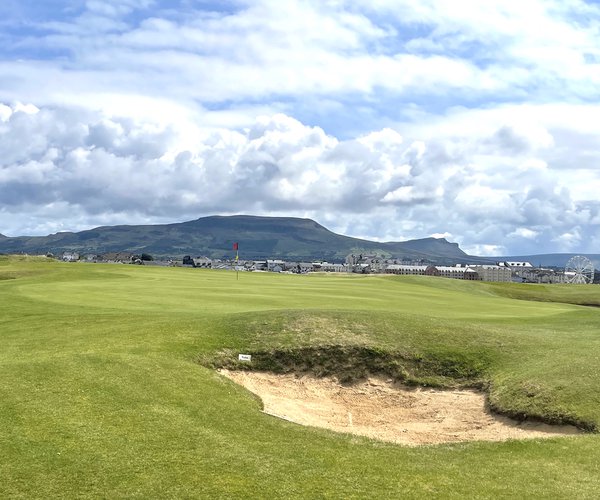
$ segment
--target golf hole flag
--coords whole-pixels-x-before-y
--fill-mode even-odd
[[[235,260],[237,261],[239,260],[239,256],[238,252],[239,246],[238,242],[234,242],[236,243],[233,243],[233,250],[237,251],[236,252],[236,255]]]

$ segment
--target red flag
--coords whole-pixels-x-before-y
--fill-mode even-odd
[[[233,244],[233,250],[238,251],[239,244],[236,242],[234,243]]]

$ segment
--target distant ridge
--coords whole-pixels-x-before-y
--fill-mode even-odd
[[[99,253],[123,251],[173,257],[204,255],[213,258],[229,258],[233,257],[232,246],[235,241],[240,243],[240,258],[247,259],[277,258],[295,260],[308,260],[323,259],[333,261],[341,261],[350,253],[374,254],[397,258],[415,260],[423,259],[440,264],[445,263],[470,262],[476,259],[465,254],[456,243],[450,243],[444,239],[428,238],[399,242],[377,242],[336,234],[311,219],[287,217],[267,217],[244,215],[230,216],[211,216],[180,223],[152,225],[128,225],[104,226],[79,232],[62,232],[45,236],[29,237],[25,236],[0,238],[0,253],[58,253],[69,251],[84,253]]]

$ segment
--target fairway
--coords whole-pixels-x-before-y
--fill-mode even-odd
[[[510,497],[595,498],[600,487],[600,391],[600,307],[600,286],[541,286],[472,282],[418,276],[290,275],[267,273],[239,273],[193,269],[71,263],[0,256],[0,498],[78,497],[143,498],[329,498]],[[349,376],[371,368],[374,361],[409,383],[442,387],[479,387],[487,392],[490,406],[504,414],[556,423],[571,423],[588,432],[580,436],[539,440],[450,444],[412,448],[287,422],[262,413],[258,398],[217,373],[214,366],[234,365],[239,352],[252,353],[259,365],[282,371],[310,365],[313,372]],[[317,352],[323,361],[312,362]]]

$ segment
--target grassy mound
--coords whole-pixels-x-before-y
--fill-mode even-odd
[[[551,318],[552,330],[539,318],[510,318],[469,322],[388,311],[358,311],[286,310],[232,315],[223,328],[238,345],[200,356],[200,363],[208,366],[235,369],[250,369],[278,372],[310,372],[318,376],[333,375],[343,381],[351,381],[372,374],[383,374],[408,384],[449,388],[456,387],[476,387],[486,390],[490,407],[495,411],[517,419],[572,424],[586,430],[597,431],[600,417],[593,394],[599,366],[595,353],[600,349],[600,340],[595,332],[596,311],[580,308],[568,314],[561,313]],[[252,354],[252,363],[238,362],[238,353]],[[572,322],[576,319],[578,327],[575,331]]]

